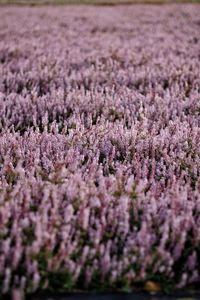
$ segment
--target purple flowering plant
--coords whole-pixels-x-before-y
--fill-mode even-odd
[[[0,285],[1,293],[5,294],[14,289],[20,289],[29,293],[42,290],[59,291],[88,290],[132,290],[145,287],[145,283],[151,281],[157,283],[162,291],[168,288],[182,288],[200,283],[200,37],[200,10],[196,4],[158,6],[140,5],[112,7],[73,6],[59,7],[0,7]]]

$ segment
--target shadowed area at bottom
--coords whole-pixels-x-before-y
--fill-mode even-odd
[[[29,300],[193,300],[200,299],[200,294],[198,293],[188,293],[184,295],[183,293],[179,293],[171,295],[167,295],[157,294],[151,295],[147,293],[115,293],[103,294],[105,293],[99,294],[93,293],[87,294],[89,293],[81,294],[78,293],[74,294],[44,294],[32,295],[26,298]]]

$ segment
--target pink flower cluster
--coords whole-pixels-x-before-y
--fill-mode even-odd
[[[200,71],[200,11],[197,5],[170,5],[162,6],[134,5],[117,7],[68,6],[54,7],[1,7],[0,12],[0,286],[2,294],[18,288],[30,292],[43,289],[56,290],[130,290],[141,286],[148,280],[159,282],[162,287],[182,287],[200,282]]]

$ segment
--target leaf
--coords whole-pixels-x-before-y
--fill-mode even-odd
[[[160,286],[157,282],[151,281],[150,280],[146,282],[144,288],[146,291],[156,293],[156,292],[160,292],[161,291],[161,287]]]

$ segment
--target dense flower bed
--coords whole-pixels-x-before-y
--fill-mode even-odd
[[[3,294],[16,287],[31,292],[39,289],[62,290],[130,290],[144,285],[150,281],[159,283],[161,289],[179,287],[200,282],[200,71],[200,8],[195,5],[171,6],[80,7],[1,7],[0,12],[0,252],[0,284]]]

